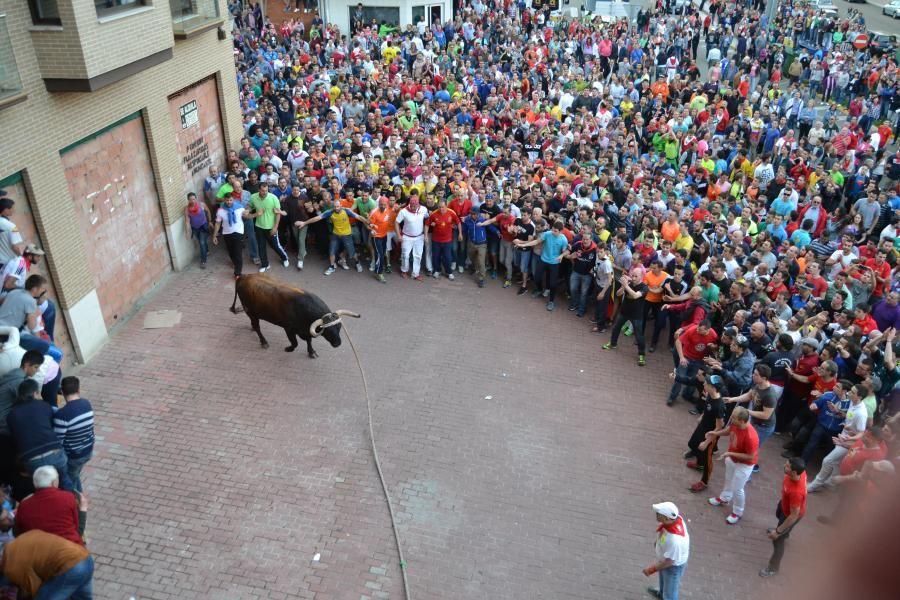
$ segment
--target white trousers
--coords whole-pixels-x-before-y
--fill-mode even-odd
[[[753,466],[735,462],[730,456],[725,458],[725,482],[724,489],[718,497],[724,501],[732,503],[732,512],[738,516],[742,516],[745,508],[745,493],[744,488],[752,473]]]
[[[815,489],[830,484],[833,476],[839,474],[840,463],[849,452],[847,448],[840,446],[835,446],[833,450],[824,458],[820,469],[816,477],[809,486]]]
[[[424,247],[424,234],[417,237],[413,237],[403,236],[401,246],[401,272],[405,273],[409,272],[409,258],[411,252],[412,254],[412,274],[414,277],[420,274],[421,261]]]

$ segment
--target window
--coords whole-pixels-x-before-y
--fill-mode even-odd
[[[22,86],[16,63],[11,40],[8,34],[6,15],[0,15],[0,101],[8,97],[17,95],[22,92]]]
[[[221,22],[218,0],[170,0],[170,5],[174,31],[176,38],[182,39],[209,29]]]
[[[29,0],[28,3],[32,18],[32,22],[36,25],[61,25],[58,4],[57,0]]]
[[[129,10],[146,4],[146,0],[94,0],[96,11],[98,16],[105,16]]]

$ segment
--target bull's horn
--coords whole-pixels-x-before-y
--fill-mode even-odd
[[[361,316],[360,314],[344,309],[340,309],[334,312],[338,317],[342,316],[346,316],[354,318],[360,318]]]
[[[321,335],[321,331],[318,330],[323,324],[324,318],[320,318],[312,323],[309,330],[311,337],[318,337]]]

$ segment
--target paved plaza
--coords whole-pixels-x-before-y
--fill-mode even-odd
[[[310,260],[304,273],[273,266],[273,275],[318,293],[331,307],[357,310],[364,318],[348,323],[371,387],[381,461],[397,510],[413,596],[418,599],[643,599],[648,581],[639,571],[652,561],[655,522],[650,503],[673,499],[688,519],[693,548],[682,591],[688,599],[750,598],[771,548],[764,531],[771,525],[783,470],[778,437],[761,450],[763,471],[748,485],[748,511],[738,527],[724,524],[725,509],[714,508],[685,488],[696,478],[680,458],[695,421],[684,405],[664,406],[671,359],[666,351],[649,356],[647,368],[638,368],[630,337],[613,353],[603,353],[587,322],[561,309],[549,315],[543,303],[492,282],[480,291],[468,277],[419,283],[392,276],[387,286],[349,270],[324,278],[318,264]],[[83,390],[97,410],[98,447],[86,474],[91,503],[87,536],[97,561],[96,596],[106,599],[324,599],[404,598],[388,513],[370,453],[363,386],[348,342],[336,350],[317,340],[318,360],[308,359],[302,344],[293,355],[281,351],[288,342],[280,330],[263,323],[271,348],[261,349],[245,315],[228,312],[234,290],[223,252],[216,251],[206,272],[195,268],[173,276],[81,372]],[[805,560],[798,547],[821,529],[813,520],[830,502],[816,497],[789,547],[782,578],[767,585],[783,587]],[[181,310],[181,324],[171,329],[142,329],[146,311]],[[718,462],[712,491],[719,492],[723,470]]]

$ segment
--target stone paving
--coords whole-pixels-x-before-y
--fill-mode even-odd
[[[599,350],[604,338],[589,332],[589,324],[560,308],[550,315],[541,303],[492,281],[481,291],[468,277],[419,283],[391,276],[387,286],[349,270],[326,278],[314,260],[303,273],[274,266],[273,275],[319,293],[331,307],[360,311],[364,318],[348,323],[372,391],[380,456],[397,510],[413,596],[417,599],[634,599],[647,597],[641,569],[653,559],[653,501],[674,500],[690,520],[692,555],[683,586],[684,599],[750,598],[760,582],[756,574],[771,552],[764,528],[771,526],[783,468],[778,437],[762,450],[762,471],[748,486],[748,511],[739,526],[726,526],[723,512],[685,489],[697,477],[679,460],[695,421],[683,406],[665,407],[669,353],[650,355],[647,368],[638,368],[629,337],[614,354]],[[335,349],[319,340],[317,360],[280,350],[288,342],[280,330],[263,323],[271,348],[261,349],[245,315],[229,313],[234,288],[223,252],[216,251],[206,272],[195,268],[173,276],[81,372],[83,390],[97,410],[98,448],[85,473],[91,504],[87,538],[97,559],[96,588],[98,599],[330,599],[403,598],[402,583],[387,510],[369,449],[365,397],[349,343]],[[782,577],[767,586],[782,587],[810,559],[799,547],[821,531],[814,519],[831,501],[817,496],[789,548]],[[182,324],[172,329],[142,330],[144,311],[176,308],[183,313]],[[712,477],[716,493],[722,484],[722,468]]]

